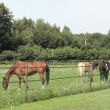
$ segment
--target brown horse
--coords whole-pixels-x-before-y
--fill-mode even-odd
[[[97,67],[99,63],[95,61],[94,62],[82,61],[83,62],[79,62],[78,67],[78,69],[80,73],[80,78],[82,81],[83,74],[86,73],[84,74],[88,73],[89,81],[93,81],[93,71],[95,68],[96,67]]]
[[[12,76],[13,75],[14,75],[18,76],[19,82],[19,88],[21,88],[21,81],[22,79],[25,84],[25,80],[26,70],[27,72],[27,76],[30,76],[36,74],[34,73],[39,73],[40,79],[42,83],[42,87],[44,87],[45,78],[46,80],[47,85],[49,83],[49,79],[50,71],[49,67],[47,63],[42,61],[27,62],[17,61],[19,62],[15,62],[17,63],[13,65],[8,71],[5,75],[5,77],[3,77],[3,87],[6,91],[8,87],[8,83],[10,79]],[[43,74],[46,73],[46,75]],[[26,69],[27,67],[27,70]]]

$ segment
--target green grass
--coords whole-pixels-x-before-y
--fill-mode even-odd
[[[80,94],[68,96],[58,98],[54,98],[49,100],[40,101],[32,103],[23,104],[19,106],[14,106],[13,109],[16,110],[110,110],[110,89],[106,89],[108,90],[96,91],[98,92],[92,92]],[[4,110],[10,110],[9,108],[7,109],[1,109]]]
[[[28,102],[34,102],[36,101],[48,99],[56,97],[60,97],[62,96],[76,94],[84,92],[99,90],[101,89],[108,88],[105,84],[105,87],[101,86],[99,76],[94,76],[94,81],[92,84],[92,89],[89,88],[89,83],[87,83],[87,79],[88,79],[87,77],[83,78],[86,80],[86,82],[83,81],[81,82],[79,77],[73,78],[66,78],[62,79],[50,80],[50,82],[48,86],[47,86],[45,90],[41,90],[41,82],[39,81],[32,82],[28,82],[29,87],[28,94]],[[2,85],[2,78],[8,70],[11,65],[1,65],[0,70],[0,104],[0,108],[7,107],[11,106],[10,105],[11,97],[13,100],[13,104],[15,105],[19,105],[23,103],[25,103],[25,86],[26,85],[22,84],[22,90],[20,91],[18,91],[18,83],[10,83],[9,85],[9,89],[6,91],[3,90]],[[50,79],[59,78],[67,77],[71,77],[78,76],[79,74],[77,67],[77,63],[73,64],[75,65],[49,65],[51,66],[50,70],[51,69]],[[35,75],[28,77],[28,81],[33,80],[39,79],[39,77],[37,73],[36,75]],[[15,76],[11,76],[13,77],[9,80],[12,81],[18,81],[18,78]],[[95,69],[94,74],[99,74],[97,69],[96,71]],[[109,86],[110,88],[110,84],[108,84]],[[61,67],[63,68],[58,68]]]

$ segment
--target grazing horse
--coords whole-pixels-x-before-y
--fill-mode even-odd
[[[105,81],[107,82],[108,78],[109,71],[110,67],[110,65],[108,61],[102,61],[99,65],[100,78],[100,80]]]
[[[42,83],[42,88],[44,88],[44,85],[45,79],[47,84],[49,83],[49,79],[50,71],[49,67],[47,63],[42,61],[25,62],[21,61],[17,61],[8,71],[5,75],[5,77],[3,77],[3,87],[6,91],[8,87],[8,83],[10,79],[12,76],[13,75],[14,75],[18,76],[19,82],[19,88],[21,88],[21,81],[22,79],[25,84],[25,79],[26,73],[28,77],[29,76],[36,74],[34,73],[39,73],[40,79]]]
[[[96,69],[94,68],[98,66],[98,62],[96,61],[92,62],[83,61],[79,62],[78,67],[78,69],[80,73],[80,77],[81,81],[84,73],[86,73],[84,74],[88,73],[89,81],[91,81],[92,83],[93,79],[93,70]]]

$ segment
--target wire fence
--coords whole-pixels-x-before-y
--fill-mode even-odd
[[[62,68],[61,69],[69,68],[73,69],[74,68],[78,69],[78,66],[76,65],[72,65],[74,66],[51,66],[48,68],[53,69],[55,68],[56,69]],[[72,76],[68,77],[70,76],[66,77],[63,77],[51,78],[48,80],[57,80],[62,79],[75,78],[82,77],[79,75],[75,76]],[[10,66],[6,67],[2,66],[4,67],[0,67],[0,71],[2,69],[8,69],[7,72],[11,67]],[[28,80],[27,82],[42,81],[39,79],[35,80]],[[45,67],[36,66],[34,67],[28,67],[27,69],[30,68],[43,68]],[[11,81],[8,83],[17,83],[20,81]],[[21,66],[17,67],[14,68],[25,68],[26,69],[26,66],[21,67]],[[94,76],[98,76],[101,74],[94,74],[96,75],[92,75]],[[91,67],[89,66],[79,66],[82,67]],[[86,77],[90,75],[86,75],[85,73],[84,77]],[[25,73],[28,73],[28,69],[27,72]],[[89,70],[88,72],[90,72]],[[23,82],[22,80],[21,82]],[[5,75],[5,74],[4,73],[4,75]],[[28,75],[27,76],[28,78]],[[0,83],[1,83],[1,82],[0,81]]]
[[[31,68],[43,68],[39,66],[33,67],[24,66],[22,67],[15,67],[18,68],[25,68],[25,72],[24,70],[25,74],[25,76],[24,76],[26,81],[25,86],[25,94],[26,102],[28,100],[27,97],[28,93],[27,95],[28,91],[27,87],[28,83],[29,82],[42,81],[39,79],[34,80],[36,79],[33,80],[28,80],[27,76],[28,78],[28,69]],[[71,68],[72,69],[77,69],[78,71],[78,66],[76,65],[72,65],[66,66],[68,65],[64,66],[66,65],[62,66],[58,66],[57,64],[57,66],[53,65],[55,66],[50,66],[50,69],[55,69],[53,68],[57,69],[61,69],[59,68],[64,69],[70,68],[69,69]],[[50,80],[57,80],[68,79],[72,78],[75,79],[80,77],[80,75],[75,75],[77,76],[72,76],[60,77],[54,78],[50,78]],[[10,66],[4,67],[5,66],[1,67],[0,66],[0,70],[3,69],[7,69],[7,72],[11,67]],[[89,81],[89,87],[91,88],[92,87],[92,83],[90,79]],[[19,81],[9,81],[9,83],[19,83]],[[92,75],[94,76],[98,76],[101,74],[94,74],[96,75]],[[88,75],[84,75],[84,77],[90,76]],[[91,68],[88,69],[90,69],[89,73],[91,70]],[[89,67],[91,66],[87,66],[85,67]],[[82,65],[81,67],[83,67]],[[0,83],[2,83],[1,81]]]
[[[74,79],[79,77],[81,76],[71,76],[69,77],[64,77],[52,78],[48,79],[50,80],[54,80],[67,79],[73,78]],[[35,80],[29,80],[26,82],[31,82],[42,81],[39,79],[35,79],[37,80],[33,79]],[[11,81],[8,83],[19,83],[19,81]],[[88,75],[84,75],[84,77],[90,76]],[[95,75],[93,76],[99,76],[99,74]],[[22,80],[21,82],[23,82]],[[0,83],[2,83],[1,81]]]

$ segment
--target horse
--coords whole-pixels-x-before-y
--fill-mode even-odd
[[[21,90],[21,81],[22,79],[25,84],[26,79],[25,81],[26,77],[25,79],[26,73],[28,77],[29,76],[33,75],[37,73],[39,73],[40,79],[42,84],[41,88],[44,88],[44,83],[46,79],[46,82],[47,86],[49,82],[50,70],[48,63],[43,61],[37,61],[29,62],[17,61],[7,72],[5,75],[5,77],[3,77],[3,86],[4,90],[7,90],[9,81],[12,76],[15,75],[18,77],[19,81],[19,87]],[[27,71],[27,73],[25,72]],[[26,69],[27,67],[27,70]]]
[[[84,74],[88,73],[89,82],[90,80],[92,83],[93,79],[93,70],[97,67],[99,63],[97,61],[91,62],[86,61],[82,61],[78,63],[78,69],[80,73],[80,79],[81,81],[84,73],[86,73]]]
[[[99,65],[100,78],[100,80],[105,81],[107,82],[108,78],[109,71],[110,69],[110,65],[109,61],[105,61],[103,60]]]

